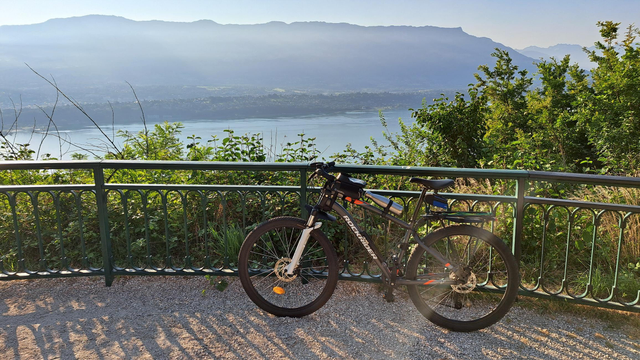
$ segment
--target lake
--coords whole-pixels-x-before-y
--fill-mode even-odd
[[[385,143],[382,133],[384,129],[379,120],[378,112],[368,111],[364,112],[352,112],[334,115],[263,119],[259,118],[231,120],[196,120],[182,121],[184,127],[179,137],[185,145],[191,141],[186,138],[194,134],[201,137],[203,144],[215,134],[220,140],[228,135],[223,131],[230,128],[237,135],[262,133],[264,140],[264,144],[267,149],[272,148],[279,150],[288,142],[300,141],[297,134],[304,133],[306,138],[314,137],[317,148],[321,153],[320,157],[330,159],[332,155],[345,149],[349,142],[356,150],[364,150],[365,146],[371,144],[370,138],[374,138],[380,143]],[[104,155],[104,136],[95,128],[83,128],[83,129],[63,131],[61,137],[72,143],[86,149],[92,149],[99,155]],[[411,123],[410,111],[384,111],[390,132],[400,132],[400,127],[397,120],[401,118],[407,124]],[[31,131],[19,131],[10,135],[8,139],[17,143],[30,143],[33,150],[37,151],[42,138],[38,133],[31,138]],[[57,138],[49,135],[42,144],[39,154],[50,153],[59,159],[60,147]],[[79,148],[63,143],[62,147],[63,159],[70,159],[73,152],[88,153]],[[122,130],[133,132],[142,131],[142,123],[130,125],[116,125],[115,132]],[[113,136],[114,130],[110,125],[102,129],[109,136]],[[122,146],[122,138],[116,138],[116,145]],[[155,123],[148,122],[147,125],[150,130]]]

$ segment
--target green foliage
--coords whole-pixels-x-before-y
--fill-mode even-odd
[[[182,160],[183,156],[182,144],[177,137],[183,127],[182,123],[169,123],[165,121],[164,123],[155,125],[153,131],[144,130],[134,134],[128,131],[119,130],[117,135],[124,139],[121,159],[132,160]]]
[[[299,141],[291,142],[287,142],[280,153],[280,155],[276,157],[276,162],[310,162],[316,160],[320,152],[316,147],[315,142],[316,138],[305,138],[304,132],[297,135],[300,139]]]
[[[227,263],[232,267],[236,265],[240,248],[244,240],[246,235],[242,228],[235,224],[231,224],[225,228],[218,230],[211,224],[209,229],[214,246],[215,252],[221,256],[224,260]]]
[[[30,148],[30,144],[24,144],[12,143],[5,138],[0,141],[0,160],[32,160],[35,151]]]
[[[602,162],[615,171],[627,171],[637,168],[640,163],[640,95],[638,88],[640,81],[640,49],[635,41],[639,30],[630,25],[621,43],[617,41],[619,23],[607,21],[597,23],[604,42],[596,42],[596,50],[589,52],[590,59],[598,65],[591,72],[592,81],[591,92],[585,95],[584,99],[589,101],[588,105],[583,107],[584,121],[588,131],[589,139],[597,148]]]
[[[415,118],[416,123],[424,128],[427,144],[435,155],[431,160],[429,166],[460,167],[477,167],[479,160],[484,159],[485,145],[484,138],[486,134],[486,117],[487,107],[485,97],[479,95],[475,89],[469,89],[470,100],[466,101],[463,94],[456,93],[454,100],[450,101],[446,97],[435,99],[433,104],[428,106],[423,104],[423,108],[413,112],[411,117]]]
[[[531,127],[532,133],[526,148],[530,155],[527,168],[541,170],[580,171],[582,165],[593,164],[589,160],[597,157],[594,147],[589,142],[585,129],[576,113],[580,103],[579,98],[583,93],[589,92],[587,74],[575,64],[571,65],[569,56],[565,56],[561,61],[552,58],[549,62],[541,61],[538,65],[538,72],[542,85],[535,91],[530,92],[528,97],[529,105],[529,110],[532,115]]]
[[[240,136],[235,135],[233,130],[228,129],[223,131],[229,135],[221,140],[221,145],[217,147],[217,137],[214,135],[212,141],[216,144],[213,148],[213,153],[211,158],[205,160],[236,162],[238,161],[247,162],[264,162],[266,159],[266,155],[264,149],[262,137],[258,135],[249,135],[247,134]]]
[[[475,86],[483,98],[489,113],[487,120],[486,141],[492,149],[494,159],[498,160],[493,167],[508,167],[514,143],[526,135],[531,133],[530,121],[530,115],[527,109],[527,92],[533,81],[526,70],[518,70],[518,66],[514,65],[511,58],[506,50],[496,49],[492,56],[496,58],[496,63],[492,70],[486,65],[482,65],[478,68],[483,74],[475,74],[477,82]]]

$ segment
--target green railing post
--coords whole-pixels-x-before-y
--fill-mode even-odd
[[[306,168],[304,168],[300,170],[300,205],[302,217],[305,218],[309,215],[308,214],[305,208],[306,203],[307,204],[306,200],[307,194],[307,172]]]
[[[98,212],[99,225],[102,248],[103,266],[106,286],[110,286],[113,282],[114,278],[111,259],[112,253],[108,217],[107,200],[107,196],[104,185],[104,168],[99,165],[93,168],[94,174],[96,200]]]
[[[526,183],[526,179],[521,177],[517,179],[516,186],[516,203],[514,224],[513,237],[513,241],[512,250],[516,258],[520,263],[521,254],[522,236],[523,232],[524,212],[524,202]]]

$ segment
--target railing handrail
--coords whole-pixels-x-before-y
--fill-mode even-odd
[[[610,186],[617,186],[640,187],[640,178],[636,177],[557,172],[499,169],[418,167],[414,166],[394,166],[338,164],[335,169],[348,172],[404,175],[409,176],[416,175],[444,177],[463,177],[486,178],[521,179],[536,181],[565,182]],[[229,171],[240,170],[267,171],[298,171],[311,169],[310,163],[250,162],[183,161],[114,160],[51,160],[49,161],[0,161],[0,170],[69,169],[92,169],[96,168],[111,169],[154,169],[177,170],[225,170]]]

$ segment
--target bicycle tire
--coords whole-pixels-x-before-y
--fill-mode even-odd
[[[312,231],[300,261],[300,265],[293,276],[286,275],[283,270],[293,256],[299,235],[306,226],[306,220],[292,217],[278,217],[262,223],[247,236],[239,252],[238,271],[243,288],[251,300],[262,309],[274,315],[284,317],[300,317],[313,313],[324,305],[330,298],[337,284],[338,274],[338,260],[335,250],[324,233],[318,230]]]
[[[458,332],[469,332],[485,328],[498,322],[509,310],[517,295],[519,284],[519,269],[517,261],[505,243],[491,232],[469,225],[458,225],[440,229],[423,238],[424,244],[439,251],[450,263],[463,266],[468,271],[462,276],[458,276],[458,285],[431,285],[429,280],[423,285],[411,285],[407,287],[412,301],[421,314],[436,325]],[[425,279],[440,278],[444,280],[456,279],[456,275],[447,271],[444,265],[419,245],[411,253],[407,267],[407,279],[418,279],[422,274]]]

